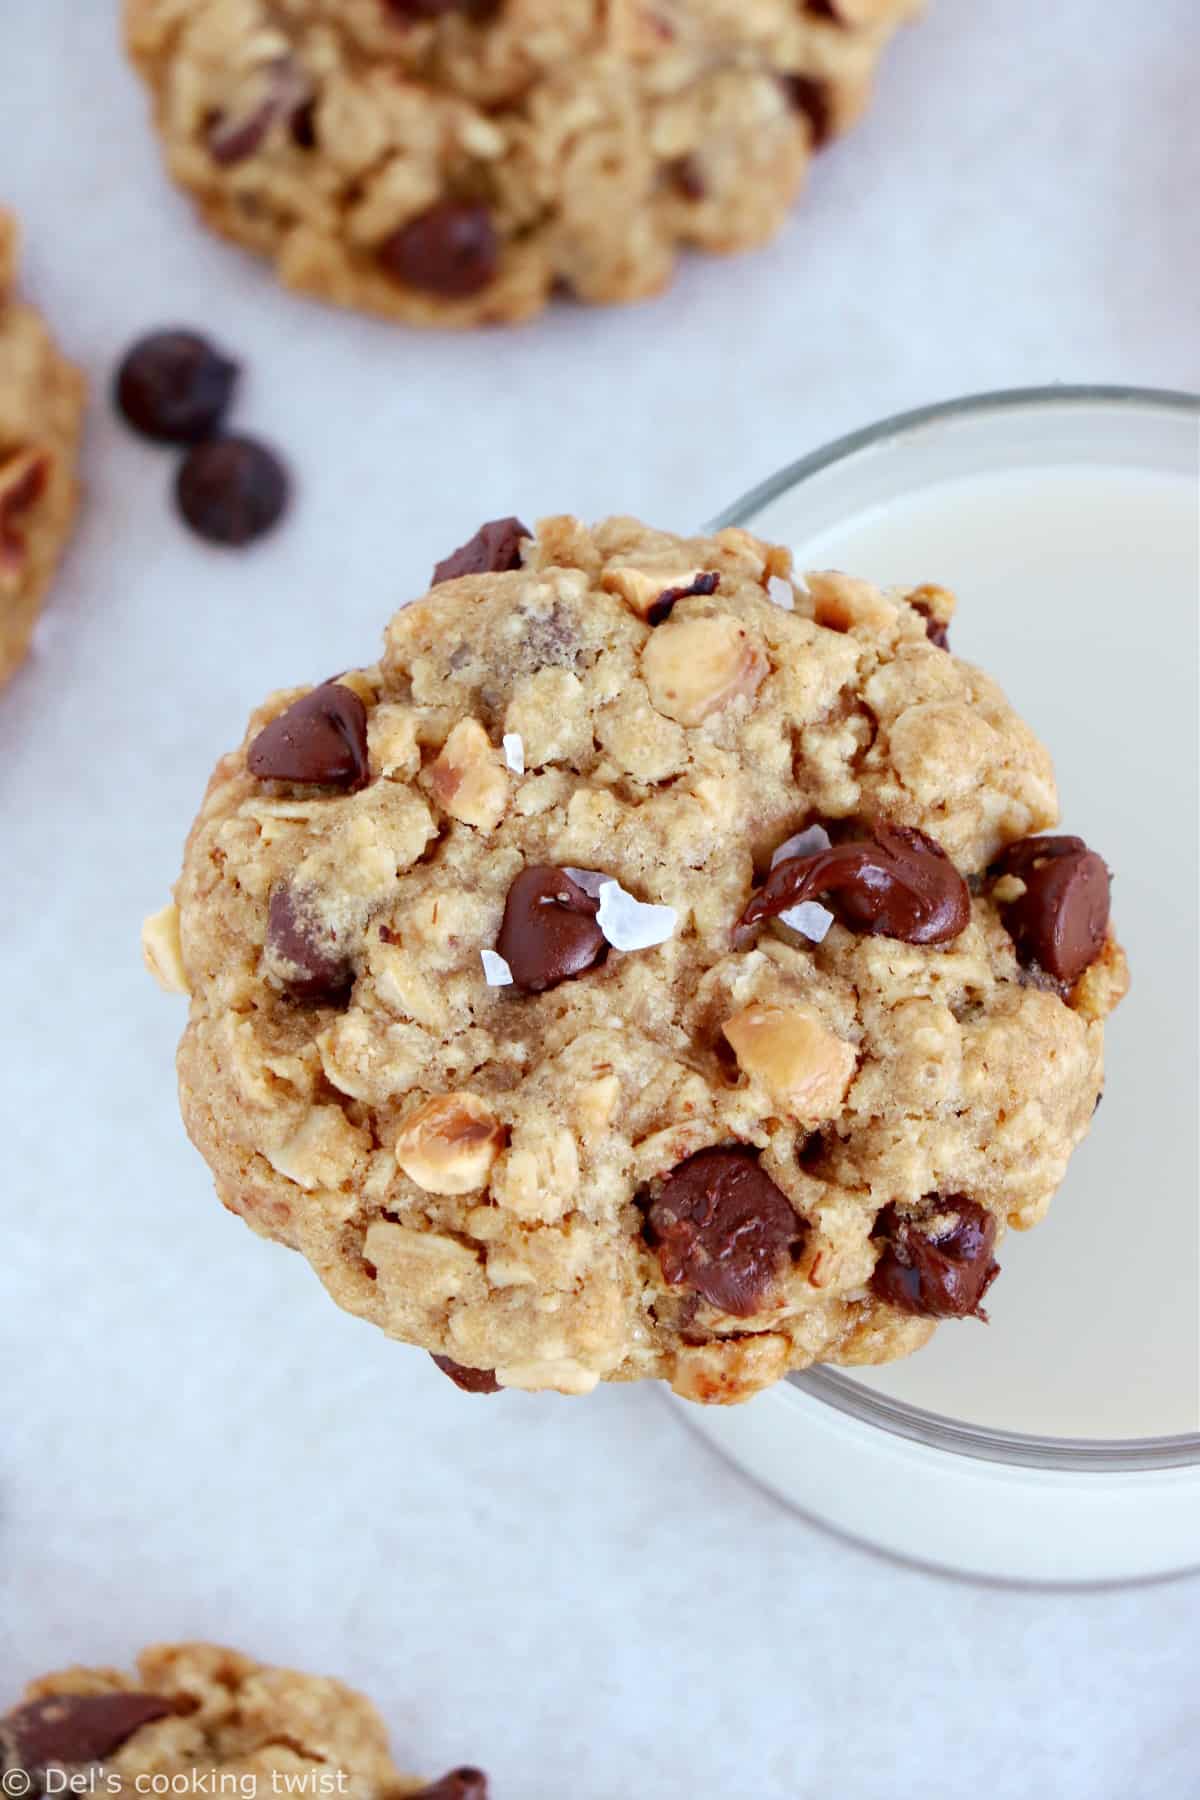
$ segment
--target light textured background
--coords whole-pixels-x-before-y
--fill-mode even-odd
[[[1136,7],[1077,0],[948,0],[894,51],[871,120],[818,166],[808,201],[778,245],[754,260],[690,266],[668,298],[624,315],[563,310],[516,335],[414,338],[280,296],[256,267],[202,235],[162,181],[103,0],[7,5],[0,77],[0,186],[28,217],[30,282],[95,380],[87,517],[52,611],[48,647],[0,703],[0,838],[4,887],[3,1247],[0,1256],[0,1671],[5,1695],[27,1674],[69,1660],[121,1661],[150,1638],[206,1634],[361,1683],[385,1708],[401,1758],[430,1773],[468,1755],[493,1769],[497,1800],[826,1800],[1174,1799],[1197,1792],[1197,1584],[1075,1596],[984,1590],[893,1567],[797,1521],[718,1464],[652,1391],[604,1391],[588,1402],[460,1399],[428,1365],[335,1311],[304,1267],[222,1214],[176,1120],[171,1063],[180,1010],[154,993],[137,965],[137,922],[163,899],[208,768],[264,690],[372,657],[385,612],[422,588],[430,563],[492,513],[627,509],[686,526],[803,449],[890,410],[971,389],[1055,379],[1197,384],[1195,0]],[[238,561],[189,543],[163,506],[171,459],[129,440],[108,419],[102,393],[113,357],[140,328],[177,319],[205,324],[250,362],[239,418],[285,445],[300,480],[295,517],[272,544]]]

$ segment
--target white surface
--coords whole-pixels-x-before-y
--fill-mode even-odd
[[[949,0],[895,51],[871,120],[819,166],[808,203],[776,247],[753,261],[690,266],[670,297],[627,315],[562,311],[518,335],[415,339],[279,296],[253,265],[192,229],[149,154],[139,97],[112,48],[109,4],[44,0],[6,8],[0,132],[6,190],[32,224],[28,276],[98,383],[137,329],[173,319],[207,324],[251,363],[239,418],[287,446],[302,488],[292,522],[273,544],[240,561],[189,544],[164,509],[171,460],[122,436],[97,404],[88,459],[91,508],[51,616],[64,629],[0,703],[7,1018],[0,1459],[0,1670],[5,1684],[66,1659],[121,1661],[148,1638],[204,1633],[360,1682],[383,1704],[401,1757],[431,1772],[467,1754],[493,1768],[497,1800],[951,1799],[967,1791],[990,1800],[1176,1800],[1196,1784],[1197,1585],[1071,1597],[976,1590],[889,1566],[801,1524],[719,1465],[650,1391],[607,1391],[585,1402],[458,1397],[428,1365],[335,1311],[302,1265],[222,1214],[176,1120],[169,1059],[181,1016],[140,974],[135,940],[141,913],[161,903],[209,766],[265,689],[371,657],[385,612],[485,516],[633,508],[664,524],[699,519],[803,448],[888,411],[973,388],[1052,378],[1195,381],[1193,0],[1138,9],[1079,0]]]

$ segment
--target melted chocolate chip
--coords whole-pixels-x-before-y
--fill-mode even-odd
[[[468,298],[485,290],[497,276],[500,264],[500,242],[489,207],[477,202],[443,200],[399,229],[380,246],[379,259],[385,273],[404,284],[449,299]]]
[[[356,693],[336,682],[326,682],[296,701],[259,733],[248,748],[247,765],[251,773],[260,778],[348,789],[364,786],[369,774],[366,707]]]
[[[754,1155],[745,1149],[717,1147],[701,1151],[679,1164],[666,1178],[646,1210],[646,1237],[658,1254],[663,1277],[670,1286],[684,1285],[726,1313],[744,1318],[765,1310],[781,1275],[802,1246],[808,1229],[780,1188],[764,1173]]]
[[[186,330],[165,330],[144,336],[127,352],[118,369],[114,393],[116,404],[127,422],[139,433],[156,441],[184,444],[200,442],[217,429],[230,403],[239,374],[238,365],[221,354],[203,336]]]
[[[928,605],[919,601],[913,601],[914,608],[926,621],[926,636],[932,644],[945,651],[949,651],[948,628],[946,624],[934,617]]]
[[[193,448],[181,463],[176,482],[176,499],[181,515],[194,532],[211,542],[230,547],[243,547],[271,530],[284,514],[289,496],[289,480],[282,462],[270,448],[249,437],[231,435],[212,439]]]
[[[466,1366],[446,1356],[431,1354],[431,1361],[462,1391],[475,1394],[494,1394],[502,1391],[501,1385],[496,1379],[494,1371]]]
[[[1019,899],[999,904],[1000,917],[1013,939],[1019,960],[1027,967],[1034,965],[1061,983],[1073,984],[1101,952],[1107,935],[1110,912],[1110,875],[1104,861],[1076,836],[1032,836],[1009,845],[988,871],[993,881],[1009,874],[1023,881],[1026,891]]]
[[[541,993],[598,966],[607,957],[608,945],[596,920],[599,904],[560,868],[536,864],[523,870],[510,886],[496,949],[512,971],[514,985],[525,993]]]
[[[464,576],[515,570],[521,566],[521,542],[533,535],[518,518],[511,516],[484,523],[472,538],[435,566],[431,585],[436,585]]]
[[[676,603],[682,599],[695,596],[708,596],[716,591],[720,583],[720,573],[713,571],[699,573],[689,585],[666,588],[657,597],[648,610],[647,621],[651,626],[656,626],[666,621],[670,616]]]
[[[410,1800],[488,1800],[489,1784],[486,1775],[480,1770],[470,1767],[461,1767],[451,1771],[436,1782],[424,1788]]]
[[[830,88],[827,83],[803,73],[784,77],[784,84],[793,107],[804,116],[809,124],[813,149],[821,149],[833,134],[833,117]]]
[[[153,1694],[118,1692],[98,1695],[61,1694],[38,1699],[14,1710],[0,1721],[0,1762],[31,1774],[52,1764],[73,1767],[99,1762],[112,1755],[139,1729],[174,1712],[172,1701]]]
[[[336,930],[324,921],[305,893],[284,885],[276,887],[269,897],[266,948],[285,990],[294,999],[314,1004],[343,1005],[348,998],[354,982],[354,970],[344,946],[340,944]]]
[[[996,1236],[996,1220],[983,1206],[961,1195],[933,1196],[924,1202],[921,1214],[906,1217],[890,1204],[879,1215],[872,1235],[884,1244],[872,1276],[873,1293],[893,1307],[911,1314],[941,1318],[987,1317],[980,1303],[1000,1270],[992,1255]],[[947,1213],[957,1214],[956,1223],[934,1230],[921,1221]]]
[[[839,843],[811,856],[786,858],[773,869],[735,927],[735,941],[741,941],[755,926],[805,900],[824,899],[849,929],[863,935],[884,935],[915,944],[942,944],[955,939],[970,920],[970,898],[966,883],[939,845],[919,830],[877,822],[864,827],[867,836]]]

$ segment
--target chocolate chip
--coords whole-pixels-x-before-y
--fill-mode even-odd
[[[486,1775],[480,1770],[470,1767],[461,1767],[451,1771],[439,1780],[411,1796],[409,1800],[488,1800],[489,1784]]]
[[[523,870],[510,886],[496,949],[509,965],[515,986],[522,992],[539,993],[593,969],[604,961],[609,947],[596,920],[599,904],[560,868],[536,864]]]
[[[143,1693],[118,1692],[88,1695],[72,1694],[53,1695],[27,1703],[0,1720],[0,1763],[31,1774],[52,1764],[72,1767],[100,1762],[113,1754],[140,1728],[175,1712],[173,1702],[160,1696]]]
[[[499,0],[383,0],[384,9],[391,16],[401,22],[413,22],[433,20],[457,12],[479,17],[489,16],[497,10]]]
[[[948,628],[946,624],[934,617],[928,605],[919,601],[913,601],[913,607],[926,621],[926,635],[930,642],[944,651],[949,651]]]
[[[365,785],[369,772],[366,707],[356,693],[336,682],[326,682],[296,701],[255,736],[247,752],[247,765],[251,773],[260,778],[352,789]]]
[[[284,883],[270,892],[265,948],[287,993],[294,999],[314,1004],[344,1005],[354,984],[354,970],[344,945],[339,942],[337,930],[322,917],[309,895]]]
[[[885,935],[916,944],[943,944],[959,936],[970,920],[970,898],[966,883],[939,845],[919,830],[877,822],[863,827],[866,835],[809,856],[786,858],[773,869],[735,927],[735,941],[741,941],[756,925],[806,900],[826,899],[847,928],[864,935]]]
[[[708,596],[716,591],[720,583],[720,573],[711,571],[698,574],[689,585],[664,589],[651,605],[647,613],[647,622],[652,626],[656,626],[668,620],[676,603],[682,599],[695,596]]]
[[[822,148],[833,135],[834,122],[830,89],[827,83],[805,74],[796,74],[783,77],[785,87],[793,107],[805,116],[810,128],[813,150]]]
[[[928,1197],[918,1215],[902,1215],[893,1204],[882,1209],[871,1235],[884,1243],[872,1277],[872,1289],[877,1296],[895,1308],[911,1314],[942,1318],[987,1317],[980,1303],[1000,1270],[992,1255],[996,1236],[996,1220],[984,1207],[962,1195]],[[927,1221],[950,1212],[958,1216],[950,1226],[932,1226]]]
[[[518,518],[510,516],[488,522],[481,526],[471,539],[434,567],[431,586],[469,575],[511,571],[520,567],[522,558],[521,543],[533,535]]]
[[[247,112],[231,115],[218,111],[207,121],[206,142],[210,156],[219,166],[233,166],[249,158],[260,148],[275,122],[286,118],[291,126],[301,112],[313,103],[312,80],[294,57],[289,54],[277,58],[261,71],[261,97]]]
[[[176,500],[182,516],[193,531],[210,542],[240,548],[270,531],[284,514],[289,494],[289,481],[285,468],[274,452],[254,439],[228,435],[202,443],[192,449],[181,464],[176,481]]]
[[[1110,874],[1103,860],[1076,836],[1031,836],[1009,845],[988,871],[992,881],[1012,875],[1024,882],[1026,892],[1016,900],[999,903],[1000,917],[1012,937],[1020,961],[1026,966],[1035,965],[1058,981],[1072,985],[1101,952],[1106,938],[1110,913]]]
[[[804,1242],[808,1229],[780,1188],[763,1171],[754,1155],[743,1148],[706,1148],[681,1163],[667,1176],[646,1211],[646,1237],[658,1253],[663,1276],[669,1285],[685,1285],[723,1312],[744,1318],[764,1310],[780,1277]]]
[[[207,339],[192,331],[172,329],[148,334],[132,346],[119,366],[115,384],[115,402],[127,422],[138,432],[155,441],[189,444],[203,440],[218,428],[231,400],[239,373],[238,365],[219,352]]]
[[[380,246],[379,259],[385,272],[401,283],[446,298],[468,298],[485,290],[497,276],[500,263],[500,242],[489,208],[478,202],[446,200],[438,203],[395,232]]]
[[[666,173],[672,185],[682,198],[695,203],[702,201],[707,197],[709,189],[703,164],[697,154],[692,152],[673,159],[666,167]]]
[[[493,1371],[465,1366],[448,1357],[432,1354],[431,1361],[462,1391],[475,1394],[493,1394],[503,1391]]]

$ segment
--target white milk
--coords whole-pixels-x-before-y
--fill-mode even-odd
[[[987,1299],[992,1324],[946,1323],[932,1345],[905,1363],[861,1376],[865,1384],[916,1405],[984,1426],[1068,1437],[1118,1439],[1194,1432],[1200,1424],[1200,1193],[1197,1163],[1197,619],[1200,612],[1200,495],[1187,478],[1081,464],[1019,473],[1001,471],[918,489],[797,544],[797,567],[837,567],[887,583],[940,582],[958,592],[961,610],[950,632],[954,651],[986,668],[1052,749],[1058,773],[1064,830],[1081,835],[1105,857],[1114,873],[1114,917],[1133,969],[1133,990],[1108,1027],[1108,1087],[1098,1117],[1044,1223],[1029,1234],[1008,1233],[1001,1252],[1002,1274]],[[806,517],[800,491],[774,504],[761,529],[780,537]]]

